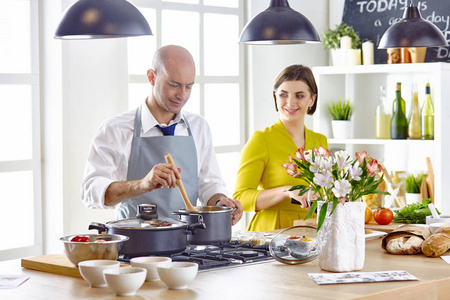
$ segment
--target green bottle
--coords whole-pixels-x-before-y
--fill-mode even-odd
[[[391,124],[390,128],[391,132],[391,139],[408,139],[408,122],[404,112],[401,106],[402,102],[404,103],[404,101],[401,97],[401,84],[399,81],[396,86],[396,92],[395,109],[393,110],[393,114],[391,120]]]
[[[428,82],[426,85],[426,94],[425,101],[422,107],[421,112],[421,120],[422,130],[421,134],[423,140],[433,140],[434,138],[434,109],[431,97],[430,90],[430,85]]]

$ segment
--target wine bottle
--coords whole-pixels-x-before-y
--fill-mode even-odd
[[[396,94],[395,109],[392,116],[390,130],[391,128],[391,139],[408,139],[408,123],[404,112],[400,104],[404,101],[401,96],[401,84],[399,81],[396,86]]]
[[[390,139],[390,130],[391,114],[389,111],[386,101],[385,92],[385,87],[380,85],[380,100],[378,105],[376,109],[375,120],[375,138],[380,139]]]
[[[421,139],[422,135],[421,128],[421,118],[419,109],[417,85],[415,83],[413,87],[411,106],[411,110],[410,115],[408,121],[408,133],[409,139]]]
[[[434,109],[431,97],[430,90],[430,85],[428,82],[426,85],[426,94],[425,101],[422,107],[421,111],[422,139],[427,140],[433,140],[434,138]]]

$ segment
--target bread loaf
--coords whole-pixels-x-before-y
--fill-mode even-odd
[[[422,251],[426,256],[431,257],[439,257],[450,249],[450,227],[441,227],[436,230],[434,234],[433,234],[424,241],[422,245]]]
[[[422,251],[421,247],[424,240],[423,238],[413,235],[404,235],[406,236],[398,237],[391,239],[387,242],[386,249],[389,253],[394,254],[420,254]]]

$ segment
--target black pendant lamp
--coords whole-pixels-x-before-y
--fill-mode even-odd
[[[395,48],[422,47],[428,47],[449,46],[444,36],[438,27],[432,23],[423,19],[417,6],[413,5],[412,0],[410,6],[406,8],[402,19],[397,23],[388,28],[386,32],[383,35],[379,43],[378,49]]]
[[[128,37],[148,35],[153,35],[148,23],[145,18],[135,6],[126,0],[79,0],[66,11],[57,29],[54,37],[58,39],[94,39],[109,38]]]
[[[253,44],[292,44],[315,43],[319,43],[320,39],[319,35],[310,21],[304,16],[298,12],[290,8],[287,0],[271,0],[270,5],[266,10],[253,17],[243,30],[240,37],[240,43]]]

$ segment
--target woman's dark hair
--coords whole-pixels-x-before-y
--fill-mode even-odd
[[[318,98],[318,91],[316,82],[313,74],[310,68],[306,66],[296,64],[287,67],[280,72],[276,78],[274,83],[273,92],[273,96],[274,98],[276,111],[278,111],[276,100],[276,91],[283,82],[288,81],[296,81],[300,80],[306,83],[309,88],[311,95],[317,95],[313,105],[308,109],[307,114],[313,115],[316,109]]]

